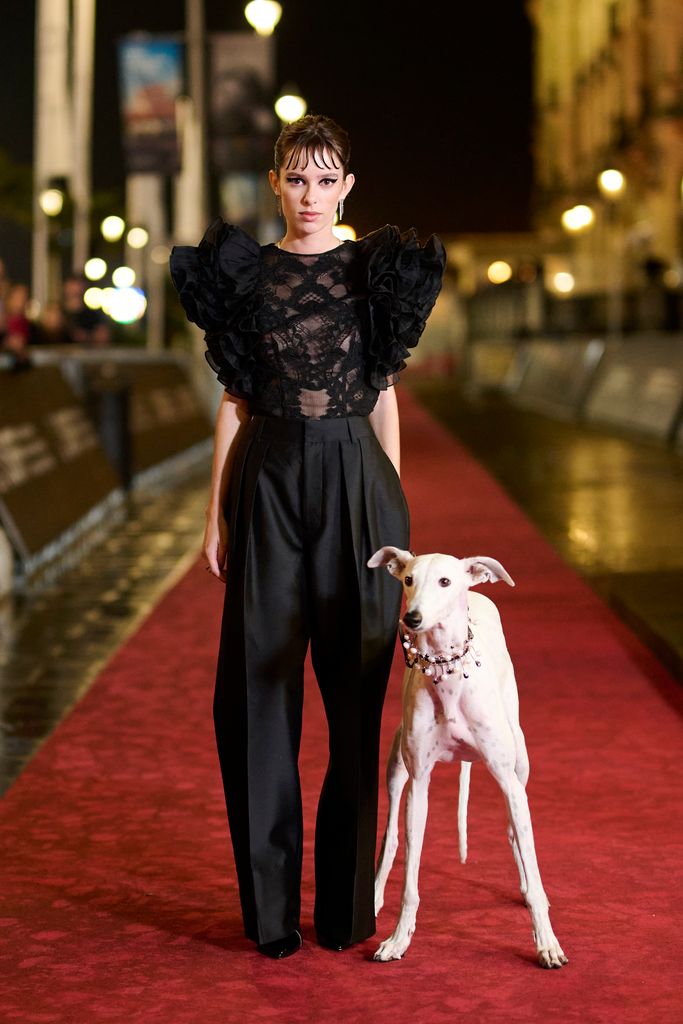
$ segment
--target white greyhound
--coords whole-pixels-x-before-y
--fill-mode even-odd
[[[430,775],[436,761],[461,760],[458,818],[460,859],[464,863],[467,855],[466,820],[471,761],[482,760],[504,793],[508,814],[508,836],[519,873],[521,891],[530,912],[538,959],[543,968],[559,968],[568,962],[552,929],[535,851],[530,814],[525,789],[529,774],[529,763],[519,719],[518,693],[497,607],[484,595],[469,592],[469,587],[487,581],[515,584],[501,564],[490,557],[457,558],[441,554],[416,555],[387,545],[376,552],[367,563],[370,568],[384,566],[403,583],[407,607],[401,623],[406,665],[403,686],[403,715],[393,743],[387,771],[389,802],[388,820],[375,881],[375,913],[383,906],[385,885],[398,847],[398,814],[401,795],[407,781],[405,880],[400,916],[393,934],[378,947],[373,959],[383,962],[402,958],[414,932],[418,903],[418,873],[427,812]]]

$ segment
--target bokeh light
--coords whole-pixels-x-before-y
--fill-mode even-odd
[[[119,240],[123,235],[125,228],[125,221],[119,216],[112,215],[105,218],[101,223],[101,233],[106,240],[112,242]]]
[[[127,266],[119,266],[112,272],[112,280],[115,287],[119,289],[125,289],[130,288],[135,284],[136,274],[132,268]]]
[[[509,263],[503,260],[495,260],[487,267],[487,276],[490,282],[494,284],[500,284],[509,280],[512,275],[512,269]]]
[[[97,256],[86,261],[84,268],[84,273],[87,279],[92,281],[101,280],[107,272],[107,265],[105,261]]]
[[[245,7],[244,12],[246,19],[259,35],[267,36],[272,34],[282,15],[282,6],[275,0],[252,0]]]

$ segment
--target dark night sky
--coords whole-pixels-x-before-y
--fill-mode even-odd
[[[488,3],[450,3],[422,5],[423,21],[418,21],[415,4],[403,15],[399,4],[366,0],[346,0],[339,4],[293,0],[281,0],[285,12],[277,31],[277,82],[296,81],[314,112],[330,114],[350,131],[357,184],[348,205],[348,219],[363,233],[386,222],[417,227],[421,236],[434,232],[517,230],[528,226],[531,166],[530,145],[531,37],[522,0],[492,0]],[[96,187],[116,186],[123,181],[116,76],[116,37],[132,30],[177,31],[183,27],[184,0],[99,0],[97,22],[96,122],[94,175]],[[33,84],[33,2],[8,0],[3,4],[0,55],[3,82],[0,109],[0,145],[24,163],[31,160]],[[208,29],[231,30],[246,28],[242,3],[225,0],[206,0]]]

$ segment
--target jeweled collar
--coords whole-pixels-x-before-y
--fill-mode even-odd
[[[461,652],[446,656],[426,654],[419,651],[415,644],[415,634],[405,630],[402,636],[400,632],[405,662],[408,668],[418,667],[424,675],[433,676],[435,685],[444,674],[450,675],[454,673],[458,662],[462,668],[463,678],[470,678],[465,666],[473,660],[476,666],[480,668],[479,654],[473,649],[472,644],[475,639],[469,622],[467,639]]]

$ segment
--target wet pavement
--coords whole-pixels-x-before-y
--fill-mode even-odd
[[[683,677],[683,544],[680,537],[683,506],[683,457],[669,449],[514,409],[501,398],[471,398],[459,394],[450,380],[412,381],[409,388],[468,447],[519,504],[564,559],[596,589],[676,673]],[[44,739],[85,692],[102,667],[200,551],[209,476],[208,464],[168,490],[162,487],[131,498],[106,537],[96,543],[82,561],[32,595],[0,603],[0,793],[8,787]]]
[[[23,597],[0,601],[0,793],[5,791],[46,737],[86,691],[108,659],[126,639],[200,551],[210,469],[207,465],[170,490],[156,489],[130,497],[106,536],[97,540],[79,564],[63,572],[53,583],[43,583],[39,590]]]
[[[516,409],[501,396],[470,397],[459,392],[452,382],[442,379],[411,383],[412,392],[457,436],[502,485],[569,565],[575,568],[676,674],[683,679],[683,454],[658,443],[630,438],[607,430],[555,420],[537,413]]]

